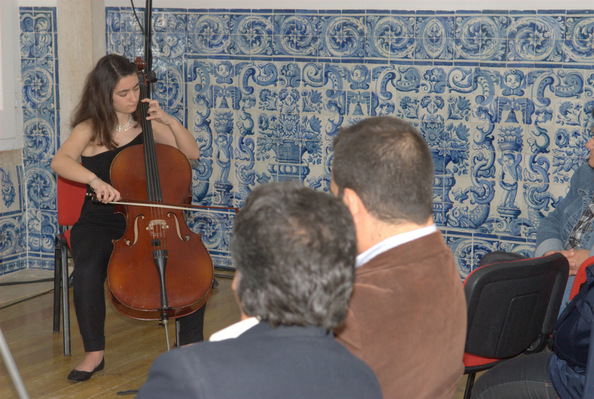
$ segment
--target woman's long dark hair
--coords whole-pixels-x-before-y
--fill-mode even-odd
[[[92,123],[93,131],[92,139],[99,145],[103,145],[110,149],[117,148],[111,133],[118,122],[112,99],[114,88],[121,78],[137,73],[137,66],[122,55],[110,54],[101,58],[87,77],[80,101],[73,113],[71,120],[71,128],[88,119]],[[139,121],[139,107],[133,115],[135,121]]]

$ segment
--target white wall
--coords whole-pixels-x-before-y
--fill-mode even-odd
[[[19,32],[18,0],[0,0],[0,7],[0,130],[0,151],[4,151],[23,148],[23,130],[21,103],[20,78],[20,66],[19,37],[15,32]]]
[[[562,2],[558,0],[452,0],[448,1],[440,0],[418,0],[414,1],[394,0],[367,0],[363,3],[359,0],[327,0],[323,2],[315,0],[282,1],[274,0],[152,0],[153,8],[164,7],[197,8],[221,8],[256,9],[260,8],[273,9],[381,9],[404,10],[529,10],[572,9],[594,9],[594,0],[569,0]],[[130,6],[130,0],[105,0],[106,6]],[[136,7],[144,7],[147,2],[143,0],[133,0]]]
[[[58,45],[60,97],[60,138],[62,143],[70,134],[70,118],[72,111],[79,101],[85,78],[100,57],[105,56],[105,7],[102,0],[57,0],[58,14]]]

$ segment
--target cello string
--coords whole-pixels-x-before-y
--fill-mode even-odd
[[[141,101],[140,103],[142,124],[144,137],[144,154],[147,194],[147,198],[152,202],[158,203],[162,202],[162,194],[159,178],[154,137],[152,129],[151,121],[147,120],[149,104],[141,100],[148,98],[148,86],[149,84],[144,73],[140,72],[139,81]],[[169,307],[165,276],[167,268],[167,248],[162,223],[167,223],[164,217],[164,210],[157,208],[150,208],[150,225],[149,234],[152,235],[151,243],[153,252],[153,258],[156,268],[160,270],[159,263],[162,261],[163,271],[161,284],[165,286],[161,300],[161,319],[164,324],[168,350],[169,350],[169,340],[167,328],[167,322],[168,314],[165,308]],[[161,257],[165,258],[160,260]]]
[[[154,136],[152,130],[151,122],[146,119],[148,112],[148,104],[145,102],[141,102],[141,115],[143,127],[143,131],[145,136],[144,144],[145,154],[145,164],[147,179],[147,195],[150,201],[158,203],[162,201],[162,193],[159,178],[155,147]],[[158,248],[162,250],[166,250],[166,242],[161,224],[158,223],[153,226],[156,238],[158,239]],[[140,85],[141,93],[141,100],[148,97],[148,86],[149,82],[146,80],[145,75],[141,75],[143,81]],[[151,209],[151,220],[165,220],[164,213],[161,209]]]

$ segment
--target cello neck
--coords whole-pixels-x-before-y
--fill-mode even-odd
[[[147,120],[149,104],[141,100],[149,98],[151,79],[146,78],[150,73],[143,73],[144,64],[139,56],[135,62],[139,70],[140,104],[141,124],[144,137],[144,157],[146,174],[147,194],[147,199],[152,202],[162,202],[163,200],[159,176],[154,137],[151,122]]]

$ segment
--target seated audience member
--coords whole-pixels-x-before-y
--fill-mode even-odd
[[[547,350],[536,354],[522,355],[503,362],[482,374],[473,386],[472,399],[569,399],[594,398],[594,349],[592,335],[594,299],[594,267],[586,268],[587,280],[573,300],[568,304],[557,320],[553,336],[553,352]]]
[[[566,256],[570,266],[568,283],[564,298],[563,307],[569,299],[569,293],[579,266],[589,257],[594,255],[594,235],[592,231],[591,224],[594,217],[594,138],[590,137],[585,145],[589,152],[589,159],[575,171],[571,179],[568,193],[558,204],[555,209],[542,219],[538,227],[535,256],[541,256],[559,252]]]
[[[464,369],[463,360],[467,323],[466,304],[462,283],[451,252],[433,221],[433,161],[425,141],[410,124],[392,117],[373,117],[341,130],[335,138],[331,190],[336,197],[341,198],[351,211],[357,232],[358,252],[355,285],[345,324],[334,331],[338,340],[369,365],[377,376],[385,398],[428,399],[451,398]]]
[[[561,312],[569,300],[569,296],[575,275],[583,262],[588,258],[594,255],[594,235],[591,226],[594,216],[594,138],[590,137],[585,145],[589,152],[589,158],[574,173],[570,181],[569,190],[565,197],[560,201],[554,210],[541,220],[537,229],[536,246],[534,256],[538,257],[560,252],[567,258],[570,267],[568,280],[561,308]],[[480,265],[522,257],[521,255],[500,251],[496,251],[485,255],[481,261]]]
[[[344,322],[352,289],[356,251],[355,230],[348,210],[338,199],[302,186],[285,183],[274,183],[258,187],[250,195],[236,218],[231,243],[231,250],[236,272],[232,285],[242,313],[242,321],[232,327],[237,337],[187,346],[161,355],[152,366],[147,381],[140,390],[138,398],[381,398],[381,391],[377,380],[371,369],[334,339],[332,329]]]

